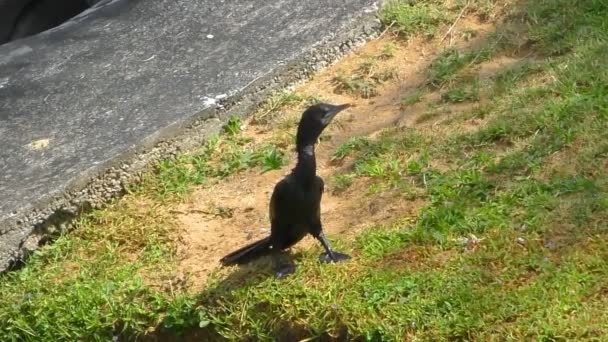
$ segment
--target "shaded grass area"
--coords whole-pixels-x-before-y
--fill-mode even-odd
[[[416,217],[395,218],[395,222],[371,226],[352,241],[335,241],[337,248],[354,255],[352,262],[336,265],[321,265],[317,262],[318,246],[297,255],[299,266],[296,275],[280,282],[244,267],[225,278],[217,278],[202,294],[188,294],[172,272],[175,265],[174,225],[165,205],[187,195],[193,184],[209,184],[246,168],[273,169],[284,164],[283,151],[271,145],[254,145],[239,135],[239,121],[231,120],[222,136],[212,140],[199,152],[165,162],[124,200],[82,218],[76,230],[34,253],[22,270],[0,276],[0,335],[3,339],[40,341],[133,339],[156,327],[179,335],[195,328],[228,339],[356,338],[373,341],[395,340],[600,339],[608,334],[608,276],[606,240],[608,233],[608,70],[602,63],[608,53],[608,3],[598,0],[577,1],[527,1],[513,8],[512,19],[525,22],[529,28],[519,36],[539,58],[499,72],[484,95],[492,100],[436,124],[434,128],[391,128],[376,137],[354,137],[334,151],[333,160],[352,162],[352,168],[330,180],[334,188],[345,189],[361,178],[370,180],[376,191],[398,190],[405,200],[420,199],[427,203]],[[457,2],[451,12],[441,11],[443,1],[398,1],[382,10],[383,21],[404,36],[414,33],[436,34],[438,25],[449,24],[463,8],[490,17],[493,1]],[[513,44],[490,42],[475,53],[445,50],[426,72],[436,90],[446,91],[444,102],[478,101],[467,93],[472,65],[513,48]],[[280,106],[301,103],[307,100],[291,94],[280,94],[261,109],[261,121]],[[484,120],[476,130],[460,130],[472,118]],[[403,98],[405,107],[420,101],[420,92]],[[392,58],[390,46],[378,58]]]

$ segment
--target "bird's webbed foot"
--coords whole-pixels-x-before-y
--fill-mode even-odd
[[[320,255],[319,260],[324,263],[334,262],[335,263],[351,259],[349,255],[342,253],[334,251],[331,247],[329,243],[322,232],[317,235],[317,239],[321,242],[326,252]]]
[[[295,272],[296,266],[290,256],[286,252],[281,251],[274,254],[273,262],[274,266],[275,277],[278,279],[282,279]]]
[[[333,256],[333,259],[331,254],[327,253],[322,253],[319,257],[320,262],[324,263],[328,263],[333,262],[335,263],[348,260],[352,258],[351,257],[350,255],[334,251],[332,252]]]
[[[295,273],[296,269],[296,268],[295,264],[282,264],[275,267],[275,277],[278,279],[282,279],[286,277],[291,274]]]

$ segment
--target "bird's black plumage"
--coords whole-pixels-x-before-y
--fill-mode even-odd
[[[327,262],[331,261],[335,262],[348,259],[348,255],[334,252],[323,235],[320,213],[320,204],[324,188],[324,182],[316,173],[315,145],[320,135],[337,113],[345,109],[348,105],[332,105],[323,103],[309,107],[302,115],[298,128],[296,139],[296,146],[298,154],[298,162],[292,172],[276,184],[270,201],[269,212],[271,224],[271,236],[255,242],[225,256],[221,261],[222,265],[240,264],[245,263],[263,255],[274,254],[277,262],[277,276],[281,277],[293,272],[295,268],[293,264],[281,265],[278,261],[280,252],[294,245],[309,234],[318,239],[322,244],[326,252],[320,256],[320,260]]]

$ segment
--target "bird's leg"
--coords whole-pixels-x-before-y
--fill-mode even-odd
[[[325,237],[322,231],[315,237],[320,241],[324,248],[326,253],[321,254],[319,258],[321,262],[338,262],[350,259],[351,258],[349,255],[333,251],[329,243]]]
[[[273,262],[273,267],[275,274],[276,278],[282,279],[291,274],[295,272],[296,267],[292,260],[289,260],[286,262],[283,260],[286,254],[286,253],[280,250],[277,250],[272,252]]]

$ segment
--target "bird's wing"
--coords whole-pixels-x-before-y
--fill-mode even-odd
[[[269,209],[269,213],[270,221],[272,222],[276,216],[281,210],[281,206],[285,204],[288,200],[289,194],[289,184],[287,179],[283,179],[276,184],[273,191],[270,202]]]
[[[322,178],[318,176],[316,177],[317,185],[318,187],[321,195],[323,194],[324,190],[324,182]]]

